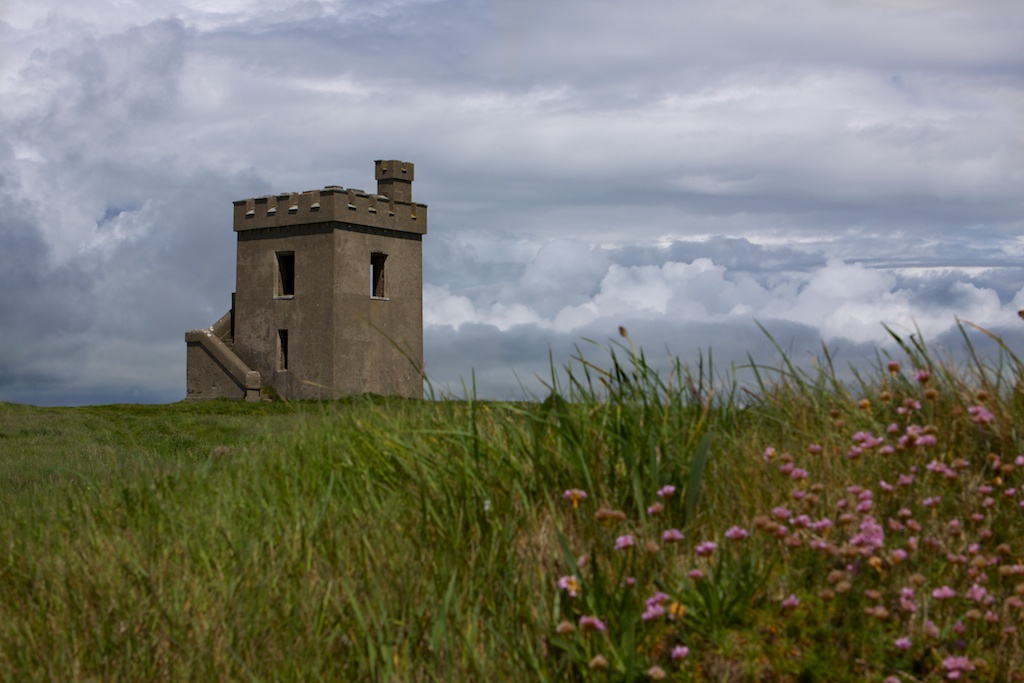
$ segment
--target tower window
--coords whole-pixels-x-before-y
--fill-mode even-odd
[[[385,283],[385,262],[387,255],[386,253],[371,253],[370,276],[370,295],[374,298],[387,298]]]
[[[289,355],[288,341],[288,330],[282,329],[278,329],[278,371],[288,370]]]
[[[278,279],[275,296],[282,297],[289,297],[294,296],[295,272],[295,261],[294,252],[277,252]]]

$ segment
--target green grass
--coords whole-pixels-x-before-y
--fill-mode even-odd
[[[841,383],[826,353],[810,372],[789,364],[756,369],[760,384],[742,393],[729,376],[716,375],[710,356],[658,375],[626,339],[600,364],[576,358],[552,377],[549,397],[539,402],[425,401],[361,398],[333,403],[215,403],[58,409],[0,406],[0,676],[8,680],[464,681],[468,680],[753,681],[940,681],[958,669],[964,680],[1011,681],[1024,666],[1018,634],[1024,607],[1024,463],[1017,425],[1024,424],[1023,366],[1011,352],[962,367],[933,359],[919,338],[902,339],[902,368],[890,371],[886,357]],[[572,488],[587,492],[575,505],[563,493]]]
[[[215,447],[245,448],[277,429],[287,429],[297,409],[289,404],[249,404],[227,401],[169,405],[115,405],[74,408],[42,408],[0,402],[0,497],[22,497],[40,493],[49,495],[65,489],[123,477],[131,480],[170,468],[191,465],[208,458]]]

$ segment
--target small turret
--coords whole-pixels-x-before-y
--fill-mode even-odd
[[[412,202],[411,185],[414,178],[414,164],[395,160],[375,160],[375,174],[378,185],[377,193],[385,196],[393,201]]]

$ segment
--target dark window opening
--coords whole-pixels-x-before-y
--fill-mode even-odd
[[[386,298],[385,277],[385,261],[388,254],[380,253],[371,253],[371,270],[370,274],[371,282],[371,296],[375,298]]]
[[[295,274],[295,261],[294,252],[277,252],[278,278],[276,296],[294,296]]]
[[[288,370],[288,355],[289,351],[288,346],[288,330],[280,329],[282,330],[278,330],[278,370]]]

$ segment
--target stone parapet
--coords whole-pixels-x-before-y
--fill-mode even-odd
[[[329,222],[348,223],[422,235],[427,233],[427,205],[409,201],[393,200],[381,194],[371,194],[357,189],[329,186],[323,189],[296,193],[288,193],[238,200],[234,202],[234,232],[241,232],[258,229],[286,227]]]
[[[211,333],[217,338],[228,343],[231,341],[233,311],[231,309],[209,328]]]
[[[212,328],[201,330],[194,330],[184,333],[187,346],[187,400],[203,400],[222,397],[233,398],[242,398],[248,401],[260,401],[262,383],[260,373],[252,370],[220,339],[216,336]]]

